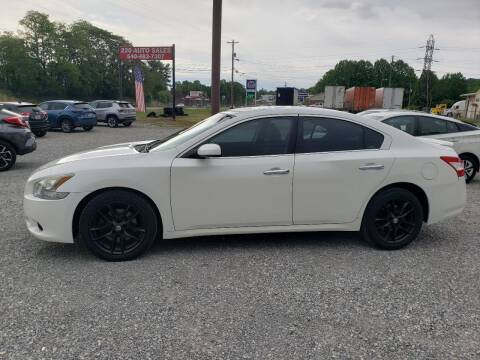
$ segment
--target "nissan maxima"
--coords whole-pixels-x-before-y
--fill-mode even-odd
[[[156,240],[206,235],[319,231],[359,231],[364,239],[383,249],[400,249],[416,239],[424,223],[433,224],[460,213],[467,202],[463,163],[452,148],[437,140],[416,138],[398,129],[373,119],[327,109],[300,107],[261,107],[231,110],[214,115],[186,130],[165,139],[113,145],[71,155],[49,163],[34,172],[27,181],[24,197],[24,207],[28,229],[36,237],[42,240],[67,243],[81,242],[96,255],[107,260],[129,260],[146,252]]]

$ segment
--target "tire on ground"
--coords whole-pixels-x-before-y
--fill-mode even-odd
[[[422,205],[417,197],[411,192],[402,188],[389,188],[377,193],[370,201],[364,213],[361,230],[362,237],[367,241],[380,248],[390,250],[399,249],[407,245],[416,239],[420,232],[423,222],[424,217]],[[400,215],[402,206],[407,206],[404,213],[407,215]],[[408,234],[405,229],[409,230]],[[394,238],[398,235],[398,239]]]
[[[158,227],[157,215],[152,206],[144,197],[128,190],[111,190],[99,194],[90,200],[82,210],[79,221],[79,233],[81,242],[92,252],[100,258],[111,261],[118,261],[134,259],[147,251],[152,245],[157,237]],[[100,237],[105,233],[106,237]],[[120,226],[124,230],[119,230]]]

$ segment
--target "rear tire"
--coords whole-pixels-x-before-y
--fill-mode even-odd
[[[473,156],[467,154],[463,154],[459,157],[464,161],[465,175],[465,179],[466,183],[469,183],[475,178],[477,171],[479,165],[477,161]]]
[[[122,124],[126,127],[128,127],[133,123],[131,122],[125,122]]]
[[[134,259],[148,250],[154,242],[157,235],[158,223],[156,213],[148,201],[141,196],[126,190],[111,190],[98,195],[88,202],[81,214],[79,222],[79,229],[80,239],[90,251],[100,258],[110,261],[121,261]]]
[[[374,244],[376,247],[389,250],[399,249],[406,246],[417,238],[420,232],[423,222],[423,209],[421,204],[417,197],[409,191],[401,188],[392,188],[380,192],[371,199],[364,214],[361,231],[363,238],[367,241]]]
[[[16,151],[14,147],[8,143],[3,141],[0,141],[0,171],[6,171],[10,169],[15,165],[16,161]]]
[[[35,130],[34,135],[39,138],[45,136],[47,133],[47,131],[43,130],[39,130],[41,131],[36,131]]]
[[[65,118],[61,120],[61,130],[65,133],[70,133],[72,132],[74,128],[71,120]]]
[[[89,125],[87,126],[83,126],[83,130],[85,131],[89,131],[93,129],[93,125]]]
[[[118,121],[116,117],[114,116],[108,116],[106,120],[107,120],[107,123],[108,127],[113,128],[118,127]]]

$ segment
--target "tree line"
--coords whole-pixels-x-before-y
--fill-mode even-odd
[[[349,87],[356,86],[370,86],[378,88],[385,87],[400,87],[405,89],[404,106],[417,107],[430,106],[439,103],[446,103],[450,105],[460,99],[461,94],[478,90],[480,86],[480,79],[467,79],[460,73],[448,73],[440,78],[432,71],[423,71],[418,78],[413,68],[402,60],[398,60],[390,62],[385,59],[380,59],[373,62],[362,60],[343,60],[337,63],[334,68],[326,72],[320,80],[309,90],[314,93],[323,92],[326,85],[337,85]]]
[[[66,98],[90,100],[96,98],[134,98],[134,85],[133,69],[137,62],[127,61],[121,64],[118,58],[118,50],[121,45],[131,45],[128,40],[83,20],[67,24],[51,21],[48,15],[37,11],[30,11],[19,21],[20,29],[18,33],[4,32],[0,34],[0,92],[6,92],[19,99],[31,99],[37,101],[55,98]],[[380,59],[373,62],[362,60],[340,60],[334,68],[326,72],[314,86],[309,89],[309,93],[320,93],[328,85],[388,87],[401,87],[405,89],[404,106],[421,107],[428,104],[445,103],[450,104],[459,99],[460,94],[476,91],[480,86],[480,79],[467,79],[460,73],[447,74],[439,78],[432,72],[422,72],[418,78],[413,68],[402,60],[390,61]],[[147,104],[158,103],[165,104],[171,101],[170,81],[171,71],[170,64],[158,61],[140,62],[144,76],[144,90]],[[176,95],[179,100],[193,90],[202,91],[210,97],[211,92],[210,87],[197,80],[176,82]],[[245,86],[238,82],[234,82],[234,102],[237,107],[245,102]],[[220,88],[222,105],[230,105],[230,82],[221,79]],[[429,88],[429,97],[427,100],[427,81]],[[262,89],[258,93],[272,93]]]
[[[21,30],[17,33],[5,32],[0,35],[0,89],[9,93],[18,98],[33,99],[37,101],[54,98],[92,99],[97,98],[118,98],[122,87],[123,97],[134,98],[134,79],[133,72],[134,62],[124,62],[122,67],[118,58],[119,45],[130,45],[129,40],[97,27],[86,21],[77,21],[69,25],[49,20],[49,15],[30,10],[20,22]],[[170,66],[159,61],[141,62],[145,80],[144,90],[147,101],[168,101],[170,97],[167,86],[170,78]]]

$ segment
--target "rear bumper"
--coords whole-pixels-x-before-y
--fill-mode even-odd
[[[49,128],[49,124],[48,120],[44,120],[34,121],[29,120],[29,123],[31,131],[47,131]]]
[[[97,124],[97,118],[95,117],[91,117],[93,118],[75,118],[73,121],[74,126],[77,127],[89,126],[93,126]]]
[[[440,184],[430,189],[427,195],[429,200],[429,213],[428,224],[432,224],[458,215],[462,212],[466,205],[466,186],[464,178],[459,178],[457,182],[453,184]]]
[[[119,117],[118,120],[120,123],[127,122],[132,122],[136,121],[136,116],[127,116],[123,117]]]

